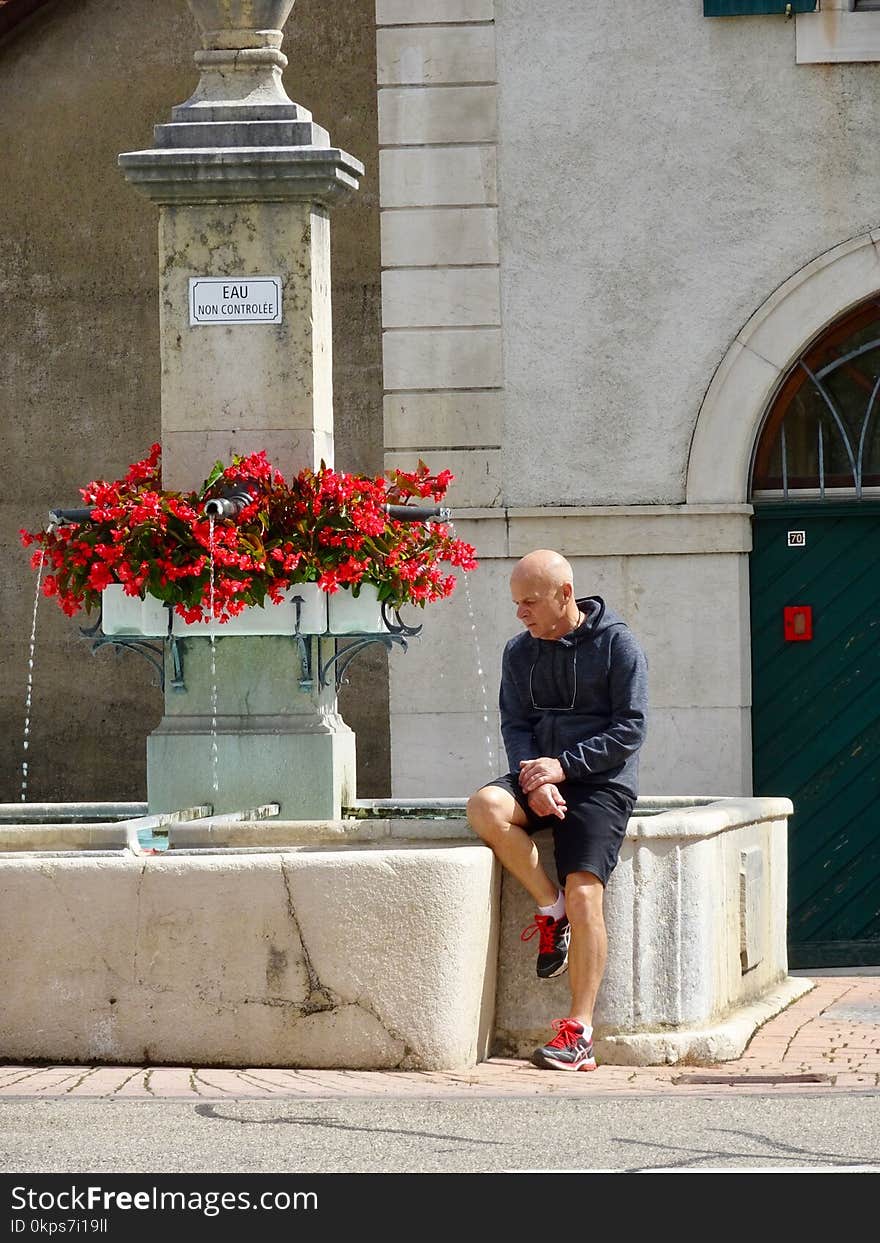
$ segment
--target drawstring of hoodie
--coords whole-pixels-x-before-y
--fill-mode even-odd
[[[538,641],[537,655],[529,671],[529,695],[533,711],[556,712],[572,712],[576,706],[578,685],[577,674],[578,648],[581,641],[594,630],[603,617],[605,610],[604,601],[596,597],[588,597],[578,603],[582,620],[571,633],[585,632],[574,638],[564,637],[554,641]],[[551,661],[548,694],[535,693],[536,672],[540,663],[547,660]],[[560,657],[571,655],[570,663],[565,661],[565,672],[561,668],[563,662]],[[586,611],[591,603],[595,605],[594,615]],[[538,674],[537,681],[540,689],[541,678]],[[556,701],[548,704],[547,699]]]

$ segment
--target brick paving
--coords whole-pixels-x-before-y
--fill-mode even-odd
[[[595,1073],[566,1074],[538,1070],[522,1059],[492,1058],[467,1071],[449,1072],[322,1070],[317,1069],[78,1065],[0,1065],[0,1097],[61,1098],[131,1098],[177,1100],[386,1098],[391,1097],[447,1098],[639,1095],[822,1093],[869,1091],[880,1086],[880,976],[816,977],[813,989],[758,1029],[740,1058],[727,1062],[640,1067],[600,1065]]]

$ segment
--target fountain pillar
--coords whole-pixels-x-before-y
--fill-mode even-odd
[[[327,133],[283,89],[282,30],[295,0],[187,0],[201,28],[203,46],[193,56],[201,76],[193,96],[172,110],[170,123],[155,126],[153,148],[119,155],[125,179],[159,207],[159,292],[163,485],[182,490],[197,488],[216,461],[265,449],[271,463],[288,475],[333,460],[329,207],[356,187],[364,166],[331,144]],[[284,637],[223,637],[216,640],[217,698],[213,701],[208,638],[184,639],[184,690],[174,689],[168,675],[165,716],[147,742],[148,796],[151,812],[211,801],[218,812],[276,801],[285,819],[336,818],[354,795],[354,737],[337,712],[335,688],[318,686],[319,659],[333,641],[306,638],[312,679],[302,665],[303,644]],[[212,790],[213,713],[217,714],[218,790]]]

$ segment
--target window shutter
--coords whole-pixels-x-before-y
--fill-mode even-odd
[[[817,8],[816,0],[704,0],[704,17],[721,17],[812,12]]]

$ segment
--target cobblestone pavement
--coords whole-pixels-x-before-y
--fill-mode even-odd
[[[538,1070],[524,1060],[493,1058],[463,1072],[367,1071],[267,1068],[235,1068],[45,1064],[0,1065],[0,1098],[124,1098],[194,1100],[291,1098],[312,1099],[415,1097],[427,1098],[643,1095],[808,1093],[817,1094],[872,1090],[880,1086],[880,976],[815,976],[815,987],[758,1030],[738,1060],[710,1064],[643,1067],[600,1065],[596,1072],[569,1074]]]

